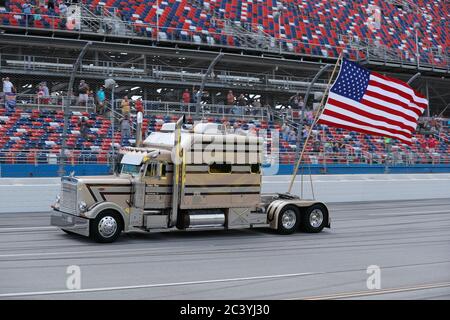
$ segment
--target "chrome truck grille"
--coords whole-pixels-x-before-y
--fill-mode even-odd
[[[64,212],[73,214],[77,214],[77,186],[76,182],[71,182],[62,180],[62,185],[61,193],[60,206],[60,210]]]

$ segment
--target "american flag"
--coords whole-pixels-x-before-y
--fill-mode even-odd
[[[323,112],[319,118],[318,123],[373,135],[394,138],[411,145],[412,135],[416,128],[419,117],[428,106],[428,101],[424,96],[414,90],[405,82],[370,71],[344,58],[338,76],[331,88]]]

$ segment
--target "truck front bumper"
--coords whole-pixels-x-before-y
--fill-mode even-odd
[[[60,211],[55,209],[51,216],[51,225],[78,234],[89,237],[89,219],[83,217],[77,216]]]

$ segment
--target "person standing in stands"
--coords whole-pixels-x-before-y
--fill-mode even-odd
[[[227,93],[227,98],[226,98],[228,106],[229,105],[234,105],[235,101],[235,97],[232,90],[229,90],[228,95]]]
[[[52,13],[53,13],[55,9],[55,5],[54,0],[48,0],[47,5],[48,10]]]
[[[89,125],[86,120],[85,117],[81,117],[80,120],[79,124],[80,132],[81,135],[84,140],[88,141]]]
[[[140,112],[143,114],[144,114],[144,108],[142,98],[139,97],[135,102],[135,104],[136,114]]]
[[[125,114],[123,118],[120,121],[120,127],[122,142],[125,141],[130,138],[131,134],[131,126],[129,118],[129,114]]]
[[[89,85],[84,81],[86,80],[81,80],[78,88],[79,98],[79,104],[81,107],[84,103],[84,106],[87,106],[89,89]]]
[[[27,26],[31,26],[33,22],[32,7],[30,0],[26,0],[26,2],[22,4],[22,12],[25,16],[26,15]]]
[[[40,83],[39,90],[42,91],[42,103],[45,104],[49,104],[50,100],[50,96],[48,87],[46,82],[44,81]]]
[[[130,111],[130,103],[128,97],[129,96],[124,96],[121,103],[121,110],[122,114],[124,117],[128,115],[129,117]]]
[[[185,103],[186,107],[191,101],[191,97],[190,93],[188,89],[185,89],[182,95],[182,101],[184,105]]]
[[[9,77],[6,77],[2,79],[3,85],[3,93],[15,93],[15,89],[14,85],[10,81]]]
[[[66,18],[67,14],[68,8],[64,1],[61,1],[59,4],[59,9],[60,17],[62,18]]]
[[[2,95],[4,96],[5,106],[5,108],[9,111],[13,111],[16,104],[16,90],[14,86],[10,81],[9,77],[7,77],[2,79],[3,85],[3,91]]]
[[[104,114],[105,110],[104,111],[105,105],[104,107],[105,99],[105,93],[103,87],[101,85],[96,94],[97,108],[97,114],[102,115]]]

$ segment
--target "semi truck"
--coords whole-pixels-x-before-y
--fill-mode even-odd
[[[160,131],[151,133],[143,142],[133,147],[122,147],[119,152],[120,163],[118,171],[108,176],[65,176],[61,178],[61,192],[52,206],[51,225],[56,226],[65,232],[83,235],[101,243],[113,242],[124,232],[158,232],[176,230],[198,230],[248,228],[271,228],[282,234],[290,234],[299,230],[314,233],[330,227],[330,219],[327,207],[324,203],[314,200],[303,199],[291,194],[261,194],[264,140],[260,137],[236,134],[227,134],[221,124],[199,123],[190,127],[186,125],[182,116],[177,122],[163,124]]]

